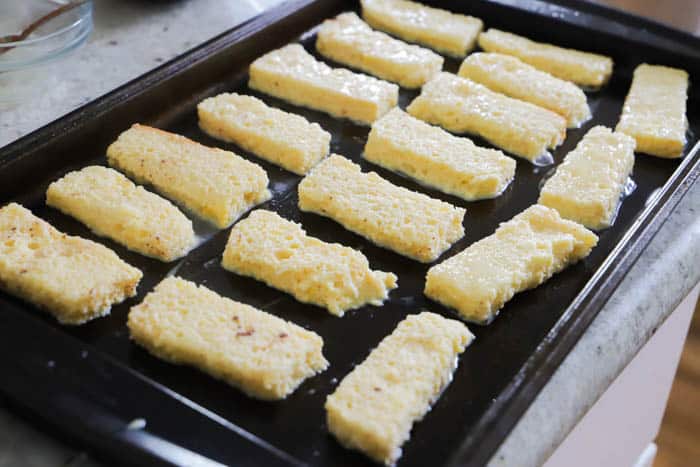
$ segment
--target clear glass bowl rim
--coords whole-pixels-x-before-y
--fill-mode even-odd
[[[19,49],[37,46],[48,43],[54,40],[60,41],[62,36],[66,36],[73,32],[78,31],[78,35],[48,52],[42,55],[37,55],[29,58],[16,60],[4,61],[0,54],[0,72],[13,70],[40,64],[61,56],[77,47],[85,41],[92,29],[92,21],[93,1],[87,1],[75,7],[78,17],[71,23],[47,34],[39,37],[19,41],[0,43],[0,50],[5,49]]]

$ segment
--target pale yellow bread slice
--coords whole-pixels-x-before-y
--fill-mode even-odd
[[[344,446],[361,451],[375,461],[388,465],[394,465],[402,453],[401,447],[409,438],[412,425],[421,420],[451,380],[458,362],[458,357],[473,340],[473,336],[465,325],[458,321],[444,318],[434,313],[423,312],[403,319],[389,336],[385,337],[363,362],[354,368],[340,383],[334,392],[327,397],[325,405],[328,429]]]
[[[365,159],[388,169],[412,178],[420,183],[467,200],[474,200],[498,196],[514,178],[516,161],[497,150],[479,147],[466,137],[457,137],[438,127],[433,126],[413,117],[399,109],[395,108],[373,124],[362,155]]]
[[[131,308],[127,323],[132,339],[156,356],[172,363],[193,366],[241,390],[252,397],[267,400],[283,399],[292,392],[306,379],[326,369],[328,364],[322,353],[323,339],[313,332],[253,307],[221,296],[207,288],[177,277],[172,276],[165,279],[146,295],[142,303]]]
[[[513,98],[529,102],[552,111],[566,118],[569,128],[578,128],[582,123],[590,118],[591,114],[585,93],[579,87],[572,83],[555,77],[532,66],[512,56],[496,53],[475,53],[468,56],[459,68],[458,75],[487,86],[491,90],[501,93]]]
[[[226,228],[245,212],[270,198],[267,174],[261,167],[231,152],[202,145],[183,136],[135,123],[130,129],[122,133],[116,141],[108,147],[107,156],[109,165],[120,170],[138,182],[152,185],[158,192],[220,228]]]
[[[411,115],[432,124],[439,125],[454,133],[471,133],[482,137],[494,145],[513,154],[533,162],[563,142],[566,134],[566,120],[556,113],[538,106],[492,91],[486,87],[471,80],[448,73],[442,72],[424,86],[419,96],[412,101],[407,110]]]
[[[51,313],[62,323],[76,325],[108,314],[112,306],[136,294],[136,288],[142,277],[142,272],[123,261],[111,250],[100,244],[81,238],[64,234],[17,203],[11,203],[0,209],[0,288],[29,302]]]
[[[332,60],[411,89],[420,87],[442,69],[444,58],[430,50],[395,39],[384,33],[373,30],[353,12],[346,12],[323,22],[317,34],[316,47],[319,53]]]
[[[527,63],[558,78],[572,82],[580,86],[598,88],[608,82],[613,70],[613,60],[609,57],[603,55],[566,48],[544,43],[537,42],[521,36],[496,29],[490,28],[489,30],[480,34],[478,38],[478,45],[487,52],[494,52],[514,56]]]
[[[363,236],[376,244],[422,262],[429,262],[436,259],[455,242],[464,236],[462,222],[466,210],[393,184],[373,172],[362,173],[359,165],[335,153],[316,166],[298,185],[299,207],[302,211],[309,211],[331,218],[349,230]]]
[[[98,235],[110,238],[136,252],[165,261],[172,261],[183,256],[192,249],[195,243],[195,236],[191,221],[175,206],[167,200],[136,185],[119,172],[109,168],[98,166],[90,166],[78,171],[71,172],[49,185],[46,194],[46,201],[48,205],[56,208],[82,222]]]
[[[418,43],[445,54],[461,59],[475,47],[477,37],[483,28],[483,21],[477,18],[427,6],[417,2],[402,0],[361,0],[362,14],[365,21],[375,28],[382,30],[407,41]]]
[[[273,212],[260,209],[254,211],[245,219],[236,224],[232,230],[223,255],[222,265],[226,269],[239,274],[252,277],[276,288],[292,294],[297,300],[326,308],[332,314],[342,317],[346,310],[369,304],[380,306],[388,297],[389,291],[397,286],[397,276],[391,273],[370,270],[368,259],[360,252],[336,243],[327,243],[307,235],[301,225],[285,219]]]
[[[347,118],[363,125],[369,125],[398,104],[398,85],[342,68],[334,68],[316,59],[299,44],[290,44],[279,49],[273,50],[255,60],[249,67],[249,87],[300,106],[318,110],[339,118]]]
[[[634,155],[635,143],[634,139],[620,132],[614,132],[604,126],[597,126],[589,130],[573,151],[567,154],[563,162],[558,166],[554,175],[546,181],[541,191],[538,203],[556,209],[562,217],[579,223],[591,229],[603,229],[610,225],[628,179],[632,172],[635,159]]]
[[[632,84],[624,104],[621,116],[616,128],[617,132],[624,133],[636,139],[636,151],[664,158],[674,158],[682,156],[687,141],[686,134],[688,127],[688,122],[686,114],[687,94],[689,83],[688,73],[684,70],[656,65],[641,64],[635,69]]]
[[[230,93],[224,93],[204,100],[197,105],[200,128],[208,134],[216,138],[234,143],[253,154],[299,175],[303,175],[318,162],[329,154],[331,135],[321,128],[320,124],[310,122],[303,117],[271,107],[255,97]]]
[[[463,251],[428,270],[424,294],[430,298],[456,310],[463,319],[487,325],[516,293],[536,287],[567,266],[587,256],[597,242],[597,236],[579,224],[561,218],[556,210],[540,205],[533,205],[503,224],[494,233],[471,245]]]

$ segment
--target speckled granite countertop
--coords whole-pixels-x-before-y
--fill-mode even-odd
[[[700,183],[696,183],[681,201],[603,309],[492,459],[491,466],[533,466],[541,464],[598,398],[677,305],[700,279]],[[0,85],[0,147],[59,117],[80,105],[126,82],[265,9],[280,0],[253,0],[230,2],[215,0],[194,0],[174,2],[151,2],[96,0],[95,5],[95,29],[87,44],[69,57],[31,74],[43,83],[41,95],[19,76]],[[61,465],[89,466],[98,464],[84,454],[58,441],[5,409],[0,398],[0,467]],[[22,109],[10,102],[3,102],[2,95],[22,94]]]

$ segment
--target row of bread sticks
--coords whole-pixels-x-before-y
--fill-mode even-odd
[[[290,45],[259,58],[251,68],[251,87],[283,99],[369,125],[396,105],[399,88],[381,80],[393,81],[407,88],[423,87],[421,95],[408,108],[409,113],[454,132],[480,135],[495,145],[523,158],[534,160],[563,142],[567,127],[578,127],[591,116],[584,92],[576,85],[598,88],[606,83],[612,74],[613,62],[609,57],[535,42],[523,37],[494,29],[483,32],[481,20],[400,0],[363,0],[364,23],[355,13],[345,13],[323,23],[318,31],[316,49],[325,57],[383,79],[378,80],[319,62],[297,45]],[[637,139],[637,150],[664,157],[677,157],[682,154],[687,126],[685,108],[688,80],[685,71],[643,64],[637,71],[617,129]],[[441,72],[443,59],[430,50],[403,42],[384,33],[370,29],[370,25],[443,52],[448,37],[462,45],[451,48],[451,54],[463,57],[478,43],[485,52],[469,55],[462,64],[457,76]],[[448,25],[438,29],[430,29],[437,24]]]
[[[364,158],[437,189],[469,200],[497,196],[514,177],[515,167],[505,154],[480,148],[464,137],[457,138],[421,122],[436,124],[452,132],[476,134],[512,154],[539,164],[553,162],[547,151],[563,143],[567,126],[575,127],[591,117],[585,94],[576,84],[599,87],[608,81],[613,67],[611,58],[545,44],[493,29],[481,34],[466,17],[399,0],[363,1],[363,14],[368,21],[378,9],[395,17],[389,31],[401,37],[409,35],[400,29],[422,28],[432,15],[474,34],[474,41],[490,52],[471,54],[464,60],[457,75],[441,72],[442,62],[435,53],[373,30],[353,13],[344,13],[320,25],[316,46],[322,55],[360,70],[401,83],[400,76],[417,76],[421,70],[421,94],[407,107],[408,115],[397,109],[398,87],[382,80],[321,63],[296,43],[277,49],[256,60],[250,67],[250,87],[293,103],[373,126],[364,153]],[[546,185],[539,202],[559,210],[560,214],[597,230],[611,224],[633,166],[635,150],[665,157],[680,157],[685,144],[688,74],[681,70],[643,64],[637,70],[616,131],[595,127],[569,156],[557,175]],[[421,36],[420,42],[438,48],[427,37]],[[588,164],[588,171],[576,170],[576,166]]]
[[[531,103],[554,112],[565,118],[569,127],[578,127],[591,116],[585,96],[577,86],[595,90],[607,83],[613,71],[613,61],[609,57],[534,41],[527,38],[492,28],[482,33],[483,22],[476,18],[452,13],[403,0],[362,0],[362,15],[369,25],[410,42],[415,42],[458,58],[464,58],[478,44],[484,52],[468,55],[457,74],[506,96]],[[688,82],[688,75],[684,70],[643,64],[635,70],[633,83],[625,103],[617,130],[632,136],[637,142],[637,151],[661,157],[681,157],[686,141],[687,120],[685,116]],[[341,48],[357,41],[362,29],[366,43],[354,58],[341,59],[343,53],[335,57],[317,43],[317,48],[323,55],[382,78],[380,62],[390,60],[392,54],[386,54],[381,46],[371,47],[372,42],[380,44],[380,33],[355,25],[363,22],[355,16],[352,21],[355,26],[335,35],[346,39],[336,39],[336,48]],[[349,24],[351,20],[343,14],[335,22]],[[428,67],[424,64],[435,77],[441,67]],[[479,130],[455,129],[479,134]],[[325,23],[319,32],[319,43],[324,31]],[[393,65],[399,67],[401,60],[394,60]],[[326,28],[332,31],[340,29],[336,26]],[[384,78],[411,87],[390,78]]]

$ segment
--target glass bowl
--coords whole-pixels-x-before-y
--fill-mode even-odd
[[[66,54],[85,42],[92,28],[92,1],[70,0],[10,0],[0,2],[0,37],[4,37],[6,41],[0,41],[0,73],[22,69],[47,62]],[[20,34],[33,23],[37,22],[42,18],[46,18],[26,37],[20,40],[12,39],[8,42],[7,37]],[[62,7],[61,13],[49,18],[46,16]],[[78,4],[70,8],[65,5]]]

